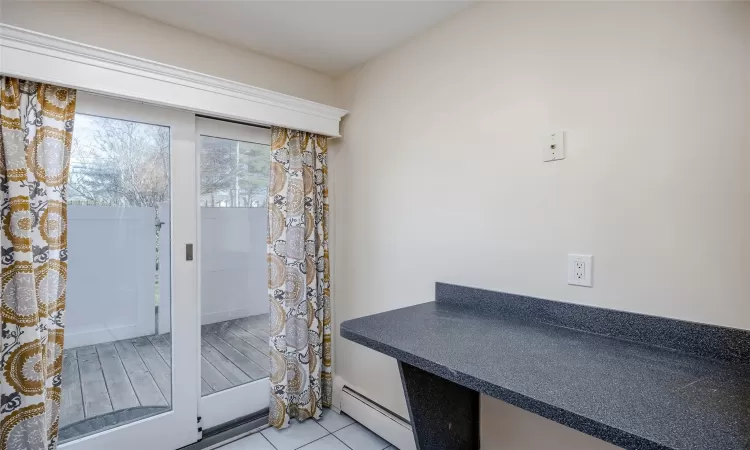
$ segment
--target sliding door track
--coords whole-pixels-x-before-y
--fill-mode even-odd
[[[231,421],[203,431],[203,438],[199,441],[189,445],[180,448],[179,450],[209,450],[229,443],[259,431],[268,427],[269,410],[266,408],[260,412]]]

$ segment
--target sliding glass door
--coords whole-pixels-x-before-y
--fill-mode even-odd
[[[186,259],[186,245],[197,242],[197,218],[195,176],[194,114],[128,102],[79,92],[68,191],[68,255],[65,345],[59,430],[60,448],[75,450],[175,449],[194,442],[198,436],[196,424],[199,380],[198,371],[196,264]]]
[[[199,276],[200,308],[200,365],[201,383],[200,413],[204,429],[209,429],[237,418],[255,413],[268,406],[269,340],[266,247],[267,223],[267,192],[270,162],[270,130],[208,119],[198,119],[196,123],[199,167],[199,249],[197,257]]]
[[[74,450],[176,449],[200,440],[200,432],[260,411],[268,406],[269,347],[266,249],[270,130],[195,117],[190,113],[79,92],[68,191],[68,255],[65,344],[60,421],[60,448]]]

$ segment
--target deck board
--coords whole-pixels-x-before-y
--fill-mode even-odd
[[[236,324],[231,324],[228,328],[228,330],[243,340],[248,343],[263,354],[266,359],[269,357],[265,356],[268,351],[269,347],[269,339],[262,339]]]
[[[264,315],[248,317],[237,319],[235,319],[234,323],[244,329],[248,332],[267,342],[269,341],[270,337],[268,332],[269,328],[268,315]]]
[[[64,350],[60,428],[94,417],[134,407],[168,407],[171,403],[172,334],[167,333]],[[255,380],[267,377],[270,369],[267,338],[268,314],[239,319],[202,326],[201,395],[207,395]]]
[[[156,382],[131,342],[127,341],[119,341],[114,343],[116,349],[130,380],[141,406],[167,406],[168,402],[162,394],[157,385]]]
[[[203,356],[201,359],[201,370],[202,380],[211,390],[211,392],[218,392],[230,388],[234,385],[216,368]],[[201,395],[207,395],[206,393]]]
[[[246,356],[224,340],[217,334],[212,333],[206,333],[203,338],[211,344],[211,345],[248,376],[251,380],[255,380],[263,378],[267,376],[268,372],[252,361]]]
[[[113,411],[112,403],[111,403],[99,358],[94,346],[80,347],[77,352],[82,392],[84,410],[86,417],[101,415]]]
[[[233,387],[251,381],[251,378],[240,369],[230,360],[215,348],[204,338],[201,342],[201,354],[207,361],[224,375],[230,382]]]
[[[141,337],[132,340],[133,345],[156,382],[156,383],[166,400],[171,404],[171,369],[157,351],[149,339],[145,337]]]
[[[66,400],[62,402],[60,416],[65,417],[69,424],[84,419],[85,416],[81,388],[81,383],[76,352],[75,348],[64,352],[62,380],[62,398]]]
[[[149,336],[148,338],[159,354],[164,360],[168,367],[171,367],[171,333],[161,335]]]
[[[113,343],[96,344],[96,348],[99,358],[107,389],[113,410],[119,410],[139,406],[139,402],[137,397]]]
[[[270,371],[270,362],[268,354],[268,342],[264,343],[266,348],[265,353],[258,349],[258,342],[255,346],[249,342],[244,340],[235,333],[237,327],[231,326],[229,328],[221,333],[220,337],[231,345],[241,353],[263,369],[266,377]]]
[[[208,384],[204,379],[201,379],[201,395],[204,396],[208,395],[214,392],[214,390]]]

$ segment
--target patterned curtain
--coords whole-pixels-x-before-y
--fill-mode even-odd
[[[272,131],[271,172],[269,187],[269,235],[268,242],[271,376],[270,425],[280,429],[288,426],[290,418],[295,417],[299,420],[321,417],[322,406],[330,406],[332,392],[330,275],[328,245],[327,137],[274,127]]]
[[[54,450],[56,446],[61,395],[67,255],[67,217],[65,188],[68,178],[76,96],[75,90],[0,76],[0,177],[2,233],[0,233],[2,294],[0,309],[1,326],[0,371],[0,450]]]

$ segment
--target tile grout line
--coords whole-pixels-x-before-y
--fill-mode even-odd
[[[332,433],[331,435],[340,442],[346,447],[351,450],[353,450],[352,447],[349,446],[337,436],[336,435]],[[345,426],[344,428],[346,428]]]
[[[294,450],[304,449],[305,447],[330,436],[332,436],[349,450],[355,450],[335,434],[336,433],[346,428],[359,423],[355,421],[345,426],[334,431],[330,431],[326,428],[316,421],[313,421],[327,433],[319,438],[317,438],[298,447],[295,447]],[[363,426],[361,426],[371,433],[383,440],[387,444],[380,450],[385,450],[393,447],[393,445],[370,430]],[[256,434],[260,434],[263,439],[270,444],[273,449],[278,450],[278,448],[261,431]]]
[[[355,421],[345,426],[334,432],[331,432],[331,436],[332,435],[346,446],[351,449],[351,448],[337,436],[334,434],[346,428],[354,425],[357,424],[361,425],[365,430],[371,433],[381,439],[387,443],[387,445],[381,449],[379,450],[383,450],[387,449],[393,445],[388,441],[384,439],[375,433],[371,430],[360,423],[356,421]]]
[[[321,440],[330,436],[332,436],[337,440],[341,442],[344,446],[351,450],[354,450],[338,438],[334,433],[344,429],[352,425],[357,422],[354,422],[339,429],[334,432],[331,432],[316,421],[313,422],[327,432],[326,434],[320,437],[295,448],[294,450],[298,450],[303,448],[308,445]],[[269,442],[274,449],[278,450],[261,431],[261,436],[267,441]]]
[[[332,434],[333,433],[329,433],[325,435],[312,441],[306,443],[299,447],[295,447],[295,450],[298,450],[306,446],[325,438]]]
[[[359,422],[354,421],[353,422],[349,424],[334,431],[333,431],[329,433],[333,434],[342,430],[353,425]]]
[[[262,432],[263,431],[259,431],[258,434],[260,434],[262,438],[266,440],[269,444],[272,447],[276,450],[278,450],[270,441]]]

